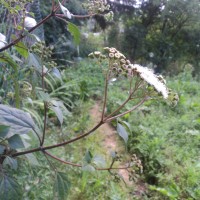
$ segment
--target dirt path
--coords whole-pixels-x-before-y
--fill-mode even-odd
[[[104,135],[104,139],[102,141],[102,146],[108,154],[112,151],[120,152],[121,153],[125,153],[125,149],[123,148],[123,144],[120,144],[120,142],[115,130],[110,124],[106,123],[102,125],[98,130],[100,134]],[[101,118],[100,103],[96,103],[90,111],[90,114],[94,122],[95,123],[97,124],[100,120]],[[132,184],[133,183],[129,181],[129,175],[127,170],[122,170],[124,169],[118,171],[118,172],[123,178],[127,185],[131,186]],[[120,166],[122,167],[126,166],[124,165],[126,164],[122,165]]]

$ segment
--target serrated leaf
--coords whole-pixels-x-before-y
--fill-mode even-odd
[[[18,149],[26,147],[25,146],[20,136],[16,134],[14,135],[8,139],[8,143],[11,148],[14,149]]]
[[[7,165],[8,166],[12,169],[15,170],[17,170],[18,166],[17,160],[12,158],[8,156],[7,156],[4,161],[3,164],[3,165],[5,169]]]
[[[10,175],[4,174],[1,173],[0,176],[0,199],[5,200],[23,199],[22,198],[22,191],[20,186],[14,178],[9,176]]]
[[[9,131],[9,126],[1,125],[0,126],[0,138],[4,138],[8,135]]]
[[[124,125],[123,127],[120,123],[117,123],[117,131],[120,136],[121,136],[125,143],[126,145],[128,141],[128,134],[125,128],[124,129]]]
[[[86,165],[82,167],[82,170],[85,171],[90,172],[94,172],[95,170],[95,168],[91,165]]]
[[[99,155],[95,155],[93,159],[93,163],[99,167],[105,167],[106,163],[105,159],[101,156]]]
[[[32,118],[31,118],[30,114],[18,109],[10,107],[9,106],[0,104],[0,124],[2,124],[10,127],[7,137],[10,137],[16,134],[26,134],[31,131],[35,130],[36,126]]]
[[[74,39],[75,44],[78,45],[80,42],[80,32],[77,26],[72,23],[68,22],[67,28],[68,26],[68,31],[70,32]]]
[[[31,166],[32,165],[39,166],[39,163],[37,159],[34,155],[35,154],[30,153],[32,154],[27,154],[25,155],[27,159]]]
[[[23,44],[25,43],[19,42],[15,45],[15,48],[19,54],[25,58],[28,58],[29,53],[28,52],[28,48]]]
[[[57,172],[56,174],[55,185],[54,183],[54,188],[56,199],[61,200],[66,200],[67,196],[69,192],[70,186],[71,185],[66,174],[61,172]]]

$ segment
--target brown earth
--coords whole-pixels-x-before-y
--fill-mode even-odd
[[[120,140],[119,142],[119,137],[116,132],[116,131],[110,124],[106,123],[105,122],[98,130],[99,134],[100,134],[104,135],[102,142],[102,146],[109,155],[111,151],[121,152],[120,153],[120,154],[124,154],[125,153],[125,149],[122,144]],[[96,124],[100,121],[101,117],[100,104],[99,102],[95,104],[90,111],[90,113],[91,117],[95,124]],[[131,184],[133,183],[129,181],[129,174],[127,170],[121,169],[117,171],[123,178],[125,183],[129,186],[133,185]],[[122,164],[118,167],[125,167],[126,164]]]

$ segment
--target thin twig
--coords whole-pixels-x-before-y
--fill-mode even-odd
[[[139,107],[141,105],[147,100],[147,97],[144,97],[140,102],[131,109],[127,111],[112,117],[106,119],[104,122],[108,122],[113,120],[124,115],[133,111]]]
[[[41,146],[43,146],[45,138],[46,129],[47,123],[47,115],[48,109],[47,104],[48,103],[44,102],[44,120],[43,125],[44,123],[43,128],[43,132],[42,139],[40,145]]]
[[[104,117],[106,105],[107,101],[108,87],[108,81],[110,74],[110,70],[108,70],[106,75],[105,82],[104,96],[103,105],[101,119],[102,122]]]
[[[84,166],[80,164],[76,164],[68,161],[65,161],[57,157],[46,151],[44,151],[45,154],[58,161],[64,164],[73,166],[78,167],[82,167]],[[109,170],[107,171],[113,170],[117,170],[124,169],[133,168],[129,165],[125,167],[113,167],[114,162],[112,162],[110,167],[106,168],[100,168],[94,167],[96,171],[97,170],[102,171],[106,170],[104,171]]]
[[[28,35],[29,34],[21,34],[18,38],[14,40],[4,47],[0,49],[0,52],[2,52],[9,48],[13,46],[17,43],[22,39]],[[35,26],[29,30],[28,29],[28,33],[34,32],[33,31],[44,23],[49,19],[55,15],[55,14],[53,11],[52,13],[48,15],[43,19]]]
[[[16,157],[18,156],[27,154],[35,152],[42,151],[55,148],[62,146],[64,146],[71,143],[79,140],[89,135],[95,131],[97,129],[103,124],[105,123],[103,122],[99,122],[98,124],[89,131],[74,138],[70,140],[66,141],[65,141],[61,143],[56,144],[47,146],[46,147],[42,147],[42,146],[28,150],[21,152],[14,153],[13,152],[12,157]]]

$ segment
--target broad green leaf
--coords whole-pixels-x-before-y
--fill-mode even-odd
[[[123,127],[120,123],[117,123],[117,131],[120,136],[121,136],[125,143],[126,144],[127,144],[128,138],[128,134],[125,128],[124,129],[124,125]]]
[[[95,155],[93,159],[93,163],[99,167],[105,167],[106,163],[105,159],[101,156],[99,155]]]
[[[51,72],[55,77],[62,81],[62,77],[60,71],[55,67],[54,67]]]
[[[8,156],[7,156],[4,161],[3,164],[3,165],[5,169],[7,165],[8,166],[12,169],[17,170],[18,166],[17,160],[12,158]]]
[[[42,63],[39,57],[36,55],[32,53],[29,53],[28,61],[28,65],[31,66],[33,66],[37,71],[41,73],[42,71]]]
[[[1,125],[0,126],[0,138],[4,138],[8,135],[9,131],[9,126]]]
[[[30,153],[32,154],[27,154],[25,155],[27,159],[31,166],[32,165],[39,166],[39,163],[37,159],[34,155],[35,154]]]
[[[61,125],[63,124],[63,119],[64,119],[62,110],[61,110],[59,106],[54,105],[53,104],[50,108],[56,115]]]
[[[19,67],[17,64],[8,53],[4,52],[5,53],[0,53],[0,62],[8,63],[14,70],[17,70]]]
[[[14,178],[6,174],[1,173],[0,176],[0,199],[3,200],[21,200],[22,198],[22,191],[20,186]]]
[[[68,31],[70,32],[74,39],[75,44],[78,45],[80,42],[80,32],[77,26],[72,23],[68,22],[67,28],[68,26]]]
[[[5,149],[5,146],[1,145],[0,146],[0,154],[4,154],[3,153]]]
[[[38,98],[39,96],[40,100],[42,100],[46,102],[49,102],[50,101],[50,97],[49,94],[42,91],[39,91],[38,94]]]
[[[92,154],[88,149],[85,154],[84,161],[85,159],[86,163],[91,163],[93,156]]]
[[[16,134],[26,134],[31,131],[35,130],[36,126],[32,118],[31,118],[30,114],[18,109],[10,107],[9,106],[0,104],[0,124],[2,124],[10,127],[7,137],[10,137]]]
[[[67,196],[69,192],[70,187],[70,183],[66,174],[61,172],[57,172],[56,175],[56,177],[54,187],[55,195],[56,199],[61,200],[66,200]]]
[[[118,123],[122,124],[126,129],[127,130],[130,132],[131,132],[131,127],[129,123],[125,121],[118,120]]]
[[[18,42],[15,46],[15,48],[19,54],[25,58],[27,58],[29,54],[28,52],[28,48],[21,42]]]
[[[8,139],[8,143],[9,145],[12,149],[16,149],[25,148],[25,146],[23,142],[21,137],[17,134],[14,135]]]
[[[86,165],[82,167],[82,170],[85,171],[90,172],[94,172],[95,170],[95,168],[91,165]]]
[[[17,62],[22,63],[24,62],[20,59],[20,58],[15,55],[11,55],[12,59]]]
[[[49,108],[53,111],[54,111],[61,125],[62,125],[64,117],[64,115],[68,115],[69,113],[69,112],[65,106],[64,106],[63,102],[54,100],[51,100],[52,106]]]

